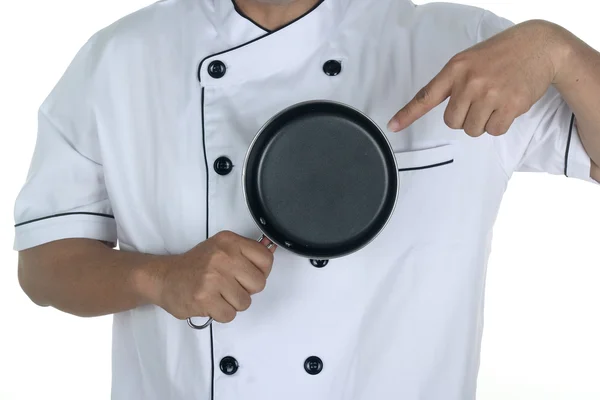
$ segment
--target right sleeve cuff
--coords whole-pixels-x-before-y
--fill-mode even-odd
[[[113,243],[117,243],[117,229],[116,222],[113,216],[100,214],[87,213],[74,213],[51,216],[21,223],[16,225],[13,249],[19,251],[57,240],[71,238],[82,238],[93,239]]]
[[[597,183],[591,176],[591,160],[582,143],[580,138],[574,114],[573,113],[570,121],[568,139],[565,153],[564,170],[564,175],[567,177],[572,177],[593,183]]]

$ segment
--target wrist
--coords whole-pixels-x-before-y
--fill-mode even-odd
[[[164,277],[168,268],[171,263],[172,256],[150,256],[146,260],[133,268],[132,277],[133,289],[138,299],[139,305],[148,305],[146,304],[160,305],[164,283]]]

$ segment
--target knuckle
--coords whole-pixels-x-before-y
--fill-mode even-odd
[[[501,134],[499,128],[496,126],[490,126],[486,128],[486,132],[492,136],[500,136]]]
[[[456,66],[460,65],[464,65],[467,61],[469,57],[469,52],[467,51],[462,51],[457,53],[450,59],[450,63],[454,64]]]
[[[510,102],[509,104],[511,109],[515,112],[520,114],[523,113],[527,112],[530,107],[528,100],[523,96],[514,96]]]
[[[253,281],[251,287],[251,294],[254,294],[262,292],[265,289],[266,285],[266,278],[263,276],[257,276]]]
[[[206,290],[203,289],[203,288],[199,288],[201,289],[196,290],[193,295],[193,299],[194,303],[203,304],[209,302],[211,298],[211,293]]]
[[[491,86],[486,89],[485,97],[489,100],[496,100],[501,97],[501,92],[499,88],[494,86]]]
[[[205,272],[200,282],[199,287],[201,289],[203,289],[215,286],[222,278],[220,273],[218,271],[216,265],[210,265]]]
[[[172,314],[176,319],[180,320],[184,320],[188,318],[188,317],[184,315],[179,310],[177,311],[172,312]]]
[[[248,295],[244,295],[246,296],[242,296],[239,301],[239,311],[244,311],[248,310],[251,305],[252,301],[250,296]]]
[[[517,113],[520,109],[522,105],[520,100],[515,96],[516,97],[511,98],[506,104],[506,110],[507,112],[512,114]]]
[[[272,270],[272,264],[270,264],[263,270],[265,279],[271,274]]]
[[[266,284],[267,282],[265,277],[260,277],[262,278],[258,279],[257,286],[257,291],[260,292],[261,292],[266,288]]]
[[[464,52],[460,52],[452,57],[448,63],[448,68],[454,73],[459,73],[466,70],[468,63],[468,53]]]
[[[485,78],[481,76],[477,75],[473,75],[469,77],[469,78],[466,85],[467,89],[468,92],[479,94],[484,91],[487,83]]]
[[[237,236],[232,232],[228,230],[224,230],[219,232],[215,235],[215,239],[219,242],[223,243],[227,243],[233,241]]]
[[[444,115],[444,121],[447,126],[452,129],[460,129],[461,127],[457,117],[456,116],[453,112],[446,112]]]
[[[207,273],[210,273],[215,271],[218,267],[219,266],[226,262],[228,256],[226,252],[223,250],[219,249],[217,250],[211,254],[209,262],[207,268]]]
[[[493,136],[500,136],[504,134],[508,131],[508,124],[507,124],[503,122],[496,122],[488,125],[486,129],[487,133]]]
[[[473,137],[477,137],[482,135],[482,133],[479,129],[469,126],[468,126],[464,128],[465,133],[469,136]]]
[[[265,255],[265,267],[270,269],[272,266],[274,262],[274,254],[269,251]]]
[[[504,135],[507,131],[504,129],[497,129],[493,131],[488,131],[489,134],[493,136],[499,136]]]
[[[220,269],[221,266],[226,265],[229,261],[229,256],[224,249],[218,248],[210,254],[208,262],[206,268],[206,272],[207,278],[214,278],[216,271]]]
[[[209,302],[214,295],[215,291],[221,286],[221,282],[222,278],[219,273],[212,272],[208,272],[204,277],[197,285],[193,294],[193,300],[197,303],[201,303],[201,304]]]
[[[172,314],[177,318],[183,320],[189,317],[194,317],[203,318],[208,317],[207,306],[208,304],[203,303],[199,303],[191,299],[191,301],[187,301],[182,307],[178,307],[175,314]]]
[[[219,322],[224,323],[228,323],[233,321],[234,320],[236,316],[236,312],[232,309],[228,309],[220,312],[217,318],[214,318]]]

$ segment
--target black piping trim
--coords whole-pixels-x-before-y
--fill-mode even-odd
[[[207,240],[209,237],[209,225],[208,221],[209,215],[209,194],[208,196],[209,190],[209,173],[208,160],[206,151],[205,140],[204,105],[205,91],[202,87],[201,94],[201,107],[202,129],[203,155],[205,163],[206,183],[206,228],[205,232]]]
[[[14,225],[17,227],[29,224],[43,220],[72,215],[88,215],[102,217],[106,218],[115,219],[114,215],[100,213],[88,212],[70,212],[66,213],[61,213],[34,219],[19,223]]]
[[[417,167],[404,168],[398,169],[399,172],[410,171],[421,170],[433,168],[442,166],[450,164],[454,162],[454,159],[447,161],[430,165]]]
[[[262,30],[268,33],[272,31],[262,26],[254,21],[245,14],[244,13],[237,5],[237,4],[235,0],[231,0],[233,4],[234,10],[243,18],[247,20]]]
[[[202,130],[203,156],[204,155],[206,178],[206,212],[205,210],[206,220],[205,233],[207,240],[209,236],[209,171],[205,140],[205,128],[204,107],[205,91],[202,87],[201,94],[201,108]],[[215,365],[214,352],[213,329],[211,323],[210,330],[211,363],[211,384],[210,399],[214,400]]]
[[[270,31],[254,39],[229,49],[209,55],[202,59],[199,64],[197,73],[197,77],[200,83],[201,81],[201,72],[203,64],[207,59],[233,51],[251,44],[262,39],[283,29],[298,21],[308,15],[320,6],[325,0],[320,0],[314,6],[305,13],[295,19],[280,27],[274,30]]]
[[[564,170],[564,174],[567,178],[568,176],[568,161],[571,142],[572,136],[575,117],[575,113],[572,113],[569,130],[566,148],[565,153]]]
[[[211,400],[214,400],[214,387],[215,369],[214,354],[213,333],[213,327],[211,323],[210,328],[210,334],[211,354]]]

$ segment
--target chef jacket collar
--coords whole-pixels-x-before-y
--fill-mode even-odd
[[[281,28],[270,32],[265,31],[237,12],[231,0],[213,0],[213,5],[218,33],[230,47],[226,48],[203,59],[199,67],[199,80],[204,87],[233,85],[252,80],[266,78],[304,61],[322,45],[328,42],[343,16],[349,1],[339,0],[322,0],[309,12],[300,18]],[[226,73],[220,78],[211,77],[208,72],[209,66],[214,60],[225,63]]]

